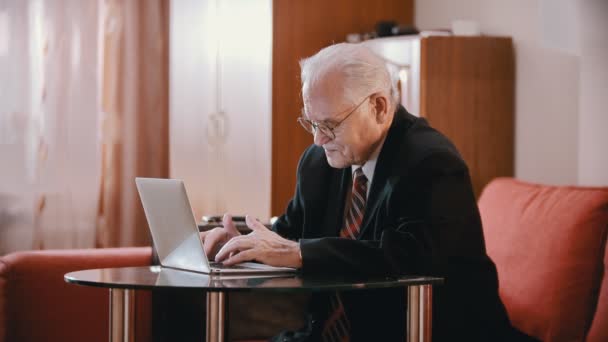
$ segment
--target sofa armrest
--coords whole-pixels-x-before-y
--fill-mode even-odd
[[[0,258],[0,342],[9,341],[38,341],[42,340],[73,341],[108,341],[108,289],[88,287],[69,284],[64,281],[64,273],[85,269],[151,265],[152,251],[150,247],[137,247],[135,248],[120,248],[30,251],[13,253]],[[150,292],[138,291],[136,299],[137,326],[136,333],[138,340],[150,340],[150,327],[151,313]]]

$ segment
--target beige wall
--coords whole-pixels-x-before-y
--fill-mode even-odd
[[[420,0],[415,2],[415,23],[420,29],[449,28],[453,19],[464,19],[478,21],[482,34],[508,36],[513,37],[516,59],[516,116],[515,169],[516,177],[530,181],[558,184],[583,184],[608,185],[608,152],[603,151],[608,145],[608,134],[601,134],[608,128],[606,90],[608,60],[605,47],[600,50],[597,41],[608,41],[606,1],[600,0],[585,1],[581,0]]]
[[[608,0],[586,0],[580,1],[581,35],[580,45],[581,55],[579,63],[580,72],[579,103],[579,183],[586,185],[608,185]]]

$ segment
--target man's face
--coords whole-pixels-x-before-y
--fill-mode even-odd
[[[373,94],[364,95],[354,103],[344,100],[343,87],[338,77],[330,76],[325,77],[314,90],[304,91],[305,113],[306,118],[316,123],[324,124],[334,129],[335,138],[324,134],[318,129],[314,135],[314,143],[324,148],[329,165],[335,168],[345,168],[354,164],[361,165],[367,160],[379,142],[383,132],[383,126],[377,119],[375,101],[377,97]]]

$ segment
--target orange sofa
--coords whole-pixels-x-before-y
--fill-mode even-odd
[[[64,273],[84,269],[152,265],[152,250],[149,246],[139,248],[118,248],[30,251],[13,253],[0,258],[0,342],[25,341],[60,341],[64,342],[99,341],[109,341],[109,298],[108,289],[69,284],[64,281]],[[273,335],[284,327],[294,329],[300,326],[300,318],[294,310],[303,307],[305,297],[285,294],[257,294],[251,297],[246,292],[232,295],[230,303],[231,321],[247,322],[246,326],[230,325],[230,334],[234,334],[241,342],[261,342],[260,337]],[[135,341],[152,341],[152,291],[136,291]],[[180,301],[200,302],[198,294],[192,298],[180,297]],[[258,307],[257,311],[235,309],[240,303],[245,307]],[[199,320],[204,325],[204,315]]]
[[[479,200],[488,252],[497,265],[501,295],[513,324],[523,332],[545,341],[608,341],[608,252],[606,248],[606,237],[608,233],[608,188],[560,187],[530,184],[511,179],[496,179],[486,187]],[[77,269],[147,265],[151,264],[151,248],[118,248],[102,249],[39,251],[14,253],[0,258],[0,341],[108,341],[108,290],[65,284],[63,274]],[[149,291],[137,291],[136,340],[151,341],[151,301]]]
[[[543,341],[608,341],[608,251],[605,246],[608,232],[608,188],[550,186],[527,183],[507,178],[493,180],[483,191],[479,203],[488,253],[496,264],[499,277],[500,294],[513,324],[520,330]]]
[[[152,255],[150,246],[139,248],[122,248],[30,251],[13,253],[0,258],[0,342],[27,341],[109,341],[109,297],[107,289],[81,286],[65,283],[63,274],[80,269],[151,265]],[[137,316],[136,335],[138,341],[151,341],[151,296],[149,291],[136,291]]]

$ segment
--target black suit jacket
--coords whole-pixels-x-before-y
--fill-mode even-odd
[[[467,167],[454,146],[447,138],[429,126],[424,119],[413,116],[400,106],[396,112],[378,159],[358,240],[337,238],[343,223],[345,197],[352,182],[351,168],[337,169],[329,167],[323,148],[312,145],[304,153],[298,165],[296,191],[285,212],[272,228],[284,237],[300,241],[303,261],[303,275],[333,274],[374,275],[428,275],[445,277],[445,284],[434,288],[433,299],[433,340],[492,341],[511,335],[509,320],[498,295],[497,273],[494,265],[486,253],[480,218]],[[352,327],[351,341],[405,341],[406,297],[404,289],[343,292],[342,299]],[[312,316],[308,332],[309,340],[316,340],[326,316],[325,299],[322,295],[316,295],[311,308]]]

